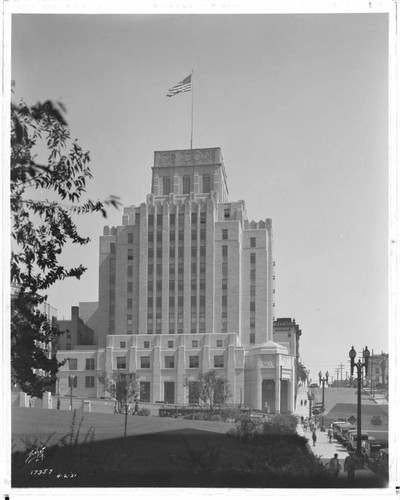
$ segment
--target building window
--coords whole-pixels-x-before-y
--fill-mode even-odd
[[[144,348],[150,348],[150,342],[148,341],[144,341]]]
[[[228,257],[228,247],[227,245],[223,245],[222,248],[222,256],[224,257]]]
[[[110,253],[116,254],[115,253],[115,248],[116,250],[115,243],[110,243]]]
[[[168,348],[174,348],[174,341],[168,341]]]
[[[256,239],[255,237],[251,237],[250,240],[250,246],[251,248],[255,248],[256,246]]]
[[[198,344],[198,340],[193,340],[192,343],[192,347],[194,348],[198,348],[199,342]],[[194,318],[194,321],[196,321],[196,318]],[[193,318],[192,319],[193,321]]]
[[[128,260],[133,260],[133,249],[128,249]]]
[[[222,296],[222,306],[227,306],[227,296],[225,295],[226,296]]]
[[[117,357],[117,369],[126,369],[126,357]]]
[[[141,362],[141,368],[145,369],[149,369],[150,367],[150,356],[144,356],[140,358]]]
[[[72,388],[77,388],[77,376],[68,376],[68,386],[69,388],[74,387]],[[72,381],[72,386],[71,384]]]
[[[175,224],[175,218],[176,218],[175,214],[170,214],[170,226],[174,226]]]
[[[71,338],[71,334],[69,330],[66,330],[66,335],[67,333],[66,338],[70,339]]]
[[[75,358],[69,358],[69,370],[77,370],[77,359]]]
[[[250,272],[250,278],[251,280],[255,280],[256,276],[256,271],[255,269],[251,269]]]
[[[128,282],[127,285],[127,291],[128,293],[132,293],[133,289],[133,282]]]
[[[172,404],[176,403],[175,402],[175,386],[174,382],[166,382],[168,381],[164,382],[164,399],[167,403]]]
[[[190,184],[190,176],[183,176],[183,194],[189,194],[190,192],[191,187]]]
[[[165,368],[174,368],[174,356],[165,356]]]
[[[230,208],[225,208],[224,211],[224,217],[225,219],[229,219],[230,217]]]
[[[255,264],[256,262],[256,255],[255,253],[251,253],[250,256],[250,262],[251,264]]]
[[[154,226],[154,214],[149,214],[148,217],[148,225],[150,226]]]
[[[127,298],[127,309],[132,309],[133,305],[133,299],[131,298]]]
[[[214,368],[223,368],[224,366],[224,356],[222,355],[216,355],[218,356],[214,356]]]
[[[170,177],[163,177],[163,195],[168,195],[171,191],[171,181]]]
[[[251,312],[255,312],[256,309],[256,305],[254,301],[251,301],[250,304],[250,310]]]
[[[210,175],[207,174],[202,176],[203,188],[203,193],[210,193],[211,191],[211,184]]]
[[[87,358],[86,360],[86,364],[85,369],[88,370],[94,370],[95,368],[95,360],[92,358]]]
[[[71,345],[72,344],[68,343],[66,345],[66,350],[71,350]]]
[[[130,232],[128,233],[127,234],[127,239],[128,243],[133,243],[133,234],[134,233]]]
[[[85,379],[85,387],[88,388],[94,388],[95,384],[95,377],[93,376],[86,376]]]
[[[216,342],[216,346],[219,347],[223,347],[223,341],[221,340],[217,340]]]
[[[228,229],[222,229],[222,238],[223,240],[227,240],[228,238]]]
[[[255,344],[255,333],[250,333],[250,342],[251,344]]]
[[[150,382],[146,381],[141,381],[140,384],[140,401],[145,402],[150,402]]]
[[[126,342],[120,342],[120,348],[125,349],[126,347]]]
[[[189,356],[189,368],[199,368],[199,356]]]

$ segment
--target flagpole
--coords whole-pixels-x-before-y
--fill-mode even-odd
[[[192,93],[191,106],[191,138],[190,149],[193,149],[193,96],[194,92],[193,81],[193,70],[192,68],[191,79],[191,84],[192,90],[191,95]]]

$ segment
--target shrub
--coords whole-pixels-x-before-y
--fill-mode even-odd
[[[149,416],[151,415],[151,411],[147,408],[143,408],[138,410],[138,415],[141,416]]]

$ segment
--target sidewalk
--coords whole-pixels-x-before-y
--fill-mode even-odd
[[[338,454],[338,458],[342,466],[341,471],[339,475],[339,479],[345,479],[347,476],[343,469],[345,459],[348,455],[347,449],[334,439],[332,439],[332,443],[329,443],[329,439],[327,434],[328,428],[322,432],[320,429],[316,430],[317,440],[315,446],[313,446],[312,437],[312,432],[308,429],[306,433],[300,423],[297,427],[297,431],[299,435],[304,436],[308,438],[311,451],[320,458],[322,462],[327,464],[336,452]],[[300,401],[306,399],[306,394],[305,388],[300,388],[295,413],[301,417],[309,417],[309,413],[308,400],[307,402],[307,406],[301,405]],[[361,470],[356,470],[355,474],[357,479],[364,478],[372,478],[376,475],[368,469]]]

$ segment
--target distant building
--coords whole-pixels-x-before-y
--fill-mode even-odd
[[[191,389],[199,372],[214,368],[228,380],[232,393],[231,403],[247,405],[276,412],[293,410],[296,384],[295,368],[296,350],[285,337],[285,345],[273,341],[274,276],[272,222],[268,219],[256,222],[248,220],[244,201],[228,201],[227,177],[220,148],[187,150],[155,151],[151,190],[145,203],[125,208],[121,226],[110,228],[106,226],[100,239],[99,286],[99,303],[80,303],[82,317],[97,335],[97,348],[75,348],[73,353],[59,352],[57,356],[73,358],[60,371],[60,390],[68,391],[68,372],[77,373],[77,395],[98,397],[106,395],[98,379],[98,373],[121,370],[138,372],[141,383],[141,399],[152,401],[162,400],[177,404],[187,404],[192,400]]]
[[[370,381],[372,380],[372,388],[381,385],[384,387],[387,387],[389,380],[389,365],[388,354],[383,352],[380,354],[372,354],[369,359],[369,372],[368,376]]]
[[[300,358],[299,340],[302,333],[300,327],[296,323],[295,319],[287,318],[277,318],[273,324],[273,341],[279,344],[281,344],[287,347],[289,352],[294,358],[295,375],[294,375],[296,382],[298,381],[298,366]],[[297,383],[296,384],[295,393],[297,397]]]
[[[83,320],[79,317],[79,307],[73,306],[71,309],[71,320],[58,320],[58,326],[60,331],[63,332],[59,337],[57,343],[57,350],[69,350],[89,345],[93,346],[95,343],[95,339],[94,330],[86,325]]]

